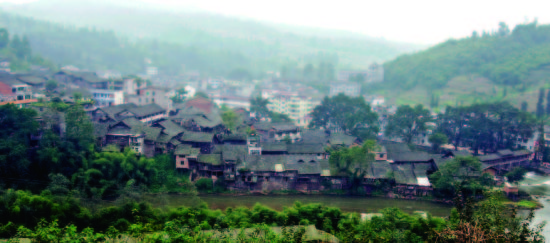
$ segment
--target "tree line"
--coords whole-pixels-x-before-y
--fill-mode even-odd
[[[550,60],[550,25],[540,25],[536,20],[532,22],[518,25],[512,30],[504,23],[500,23],[498,31],[478,33],[474,31],[470,37],[459,39],[452,39],[421,52],[402,56],[384,64],[385,78],[389,88],[398,85],[406,90],[419,86],[431,89],[443,88],[450,79],[460,75],[476,74],[487,78],[498,84],[510,86],[514,86],[526,83],[530,72],[548,64]]]
[[[82,202],[75,198],[53,196],[47,189],[39,195],[34,195],[27,192],[10,189],[1,192],[0,203],[0,238],[29,238],[34,242],[114,242],[132,240],[142,242],[302,242],[306,239],[304,228],[294,227],[311,225],[320,230],[332,234],[343,242],[545,242],[541,233],[543,225],[532,225],[533,211],[527,217],[518,215],[516,210],[505,205],[498,193],[485,193],[486,199],[475,206],[471,198],[459,194],[455,199],[455,207],[447,218],[407,214],[395,208],[382,209],[381,214],[364,220],[356,213],[344,213],[340,209],[316,204],[304,205],[296,201],[293,206],[277,211],[259,204],[251,208],[240,207],[221,210],[209,209],[206,203],[191,207],[181,207],[162,210],[144,202],[138,203],[131,200],[118,206],[103,207],[92,212],[80,205]],[[269,227],[281,226],[283,231],[277,234]],[[245,232],[243,228],[253,228],[251,232]],[[328,241],[325,237],[313,240]]]
[[[121,152],[118,148],[112,147],[102,148],[96,145],[94,126],[80,104],[67,105],[58,100],[53,102],[38,104],[44,110],[40,115],[33,109],[20,109],[11,104],[0,107],[0,182],[4,187],[28,190],[37,193],[47,188],[56,195],[71,195],[84,198],[97,199],[116,198],[126,191],[131,190],[138,192],[163,192],[194,193],[195,189],[192,183],[184,175],[176,174],[175,165],[170,155],[163,155],[152,158],[145,158],[128,149]]]

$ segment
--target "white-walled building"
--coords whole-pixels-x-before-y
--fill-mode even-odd
[[[123,104],[125,103],[124,95],[124,91],[120,90],[121,91],[109,90],[103,90],[95,89],[89,91],[92,93],[92,97],[95,101],[95,106],[99,107],[112,106]]]

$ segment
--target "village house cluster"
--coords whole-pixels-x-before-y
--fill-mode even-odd
[[[44,73],[16,74],[2,73],[0,77],[0,104],[13,103],[20,107],[28,107],[38,110],[40,122],[46,122],[44,107],[32,105],[44,97],[47,80],[55,79],[59,86],[54,90],[65,103],[74,103],[78,92],[81,100],[94,100],[84,107],[93,122],[95,138],[99,147],[107,151],[129,148],[141,156],[151,157],[161,154],[173,155],[176,171],[188,172],[192,182],[203,177],[224,182],[229,190],[258,192],[283,191],[319,192],[325,190],[342,190],[352,187],[349,176],[341,173],[329,163],[330,155],[327,148],[360,146],[363,141],[345,133],[305,129],[311,120],[310,113],[321,102],[323,95],[313,88],[304,85],[287,82],[266,82],[260,90],[260,96],[270,101],[268,108],[273,111],[286,114],[296,122],[276,123],[257,119],[249,111],[252,88],[244,88],[241,82],[212,78],[201,81],[196,75],[190,75],[188,84],[183,87],[187,92],[184,103],[174,103],[172,98],[177,94],[174,87],[155,85],[137,77],[119,78],[109,78],[109,74],[68,70],[62,70],[53,74]],[[366,168],[367,172],[359,186],[368,194],[381,184],[393,182],[392,196],[410,198],[429,195],[433,188],[428,176],[456,156],[472,154],[466,149],[443,148],[443,154],[431,154],[418,149],[412,149],[398,138],[386,137],[380,132],[375,160]],[[519,138],[518,145],[528,149],[515,151],[503,150],[479,156],[484,171],[496,175],[518,166],[527,166],[534,157],[534,139],[524,140]],[[355,82],[349,78],[365,75],[370,82],[379,82],[384,72],[373,67],[370,73],[352,72],[342,73],[333,92],[345,92],[340,88]],[[379,114],[379,124],[383,132],[389,116],[395,112],[395,107],[386,107],[382,96],[365,97]],[[220,108],[224,104],[238,115],[239,121],[234,131],[229,131],[224,125]],[[437,124],[429,123],[427,131],[416,135],[412,141],[419,148],[432,146],[427,139]],[[58,121],[57,133],[64,134],[63,114],[55,114]],[[199,91],[205,92],[210,98],[192,96]],[[545,139],[550,141],[550,128],[546,126]],[[357,88],[349,88],[352,93]]]

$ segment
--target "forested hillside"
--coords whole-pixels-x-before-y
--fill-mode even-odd
[[[28,35],[34,48],[53,60],[62,64],[73,64],[91,69],[104,68],[113,68],[129,73],[142,72],[143,58],[150,58],[161,72],[171,74],[179,72],[184,64],[187,70],[195,70],[218,75],[226,75],[232,71],[244,69],[254,77],[269,70],[280,70],[282,66],[298,64],[329,62],[336,66],[344,68],[364,68],[374,61],[381,62],[417,48],[413,45],[394,43],[357,34],[333,31],[299,29],[204,13],[178,12],[155,9],[136,8],[133,4],[117,4],[106,1],[79,1],[54,0],[4,7],[2,22],[8,29]],[[9,12],[36,19],[26,19],[5,14]],[[95,27],[97,31],[78,29]],[[109,30],[114,32],[104,32],[99,30]],[[53,22],[45,24],[44,20]]]
[[[455,94],[469,88],[473,95],[509,98],[520,96],[531,91],[535,91],[550,79],[546,66],[550,64],[550,25],[540,25],[535,22],[518,25],[511,31],[505,23],[500,23],[498,31],[491,33],[480,33],[475,32],[469,37],[457,40],[450,40],[426,50],[413,54],[400,56],[396,59],[385,64],[386,84],[390,87],[402,87],[402,91],[409,91],[419,89],[428,89],[428,93],[444,95],[455,92],[454,99],[461,99]],[[448,92],[449,87],[455,87],[452,92]],[[468,86],[458,88],[462,85]],[[536,100],[536,92],[534,96]]]

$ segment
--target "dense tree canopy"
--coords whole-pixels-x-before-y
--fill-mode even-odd
[[[401,87],[405,89],[410,89],[418,85],[427,88],[443,88],[450,79],[460,75],[469,74],[477,74],[488,78],[497,84],[510,85],[518,85],[525,81],[529,72],[549,63],[550,63],[550,25],[540,25],[536,21],[529,23],[516,25],[511,32],[501,24],[499,31],[495,33],[484,33],[480,36],[476,34],[462,39],[452,39],[424,51],[413,54],[400,56],[396,59],[385,64],[385,78],[389,87]]]
[[[466,143],[476,151],[482,150],[488,152],[506,148],[513,149],[516,141],[519,139],[526,140],[532,137],[536,128],[536,119],[532,114],[523,112],[506,102],[497,102],[499,103],[475,104],[470,106],[458,107],[447,107],[445,113],[439,115],[438,130],[446,135],[452,144],[456,147]]]
[[[385,132],[387,136],[393,136],[400,137],[403,141],[407,143],[411,143],[414,136],[418,135],[426,130],[426,123],[432,120],[429,110],[424,108],[421,104],[414,107],[407,105],[401,105],[397,110],[395,114],[389,117],[388,125]]]
[[[310,125],[311,128],[317,128],[332,129],[347,132],[353,135],[358,136],[364,139],[375,136],[378,131],[377,121],[378,117],[377,113],[372,111],[370,105],[366,103],[364,98],[360,97],[350,97],[343,94],[332,97],[325,97],[321,103],[321,104],[314,108],[311,114],[312,118]]]

